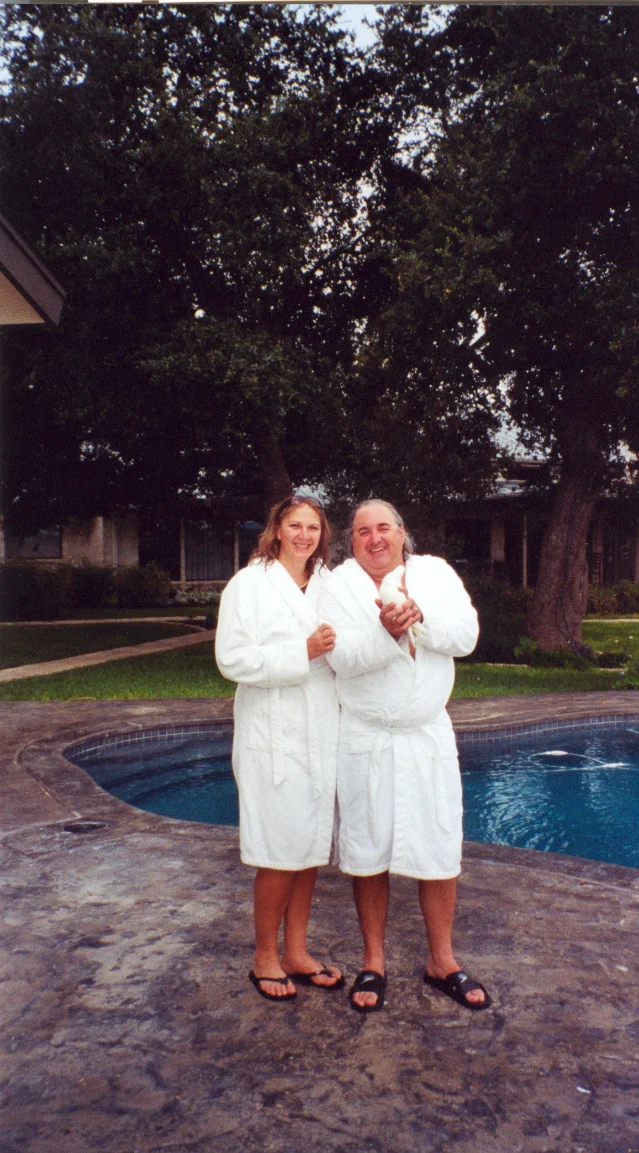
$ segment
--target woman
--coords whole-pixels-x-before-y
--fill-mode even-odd
[[[249,978],[264,998],[288,1001],[296,996],[295,982],[333,991],[345,983],[340,971],[320,964],[307,952],[306,931],[318,866],[329,862],[335,804],[338,707],[333,674],[325,658],[336,642],[333,628],[319,621],[316,606],[328,573],[329,527],[321,506],[311,497],[292,496],[273,507],[250,564],[234,576],[222,595],[216,639],[216,658],[223,675],[238,682],[234,708],[233,768],[239,791],[241,861],[257,868],[254,886],[255,959]],[[284,921],[283,953],[278,952],[278,930]]]

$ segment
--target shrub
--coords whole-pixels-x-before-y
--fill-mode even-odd
[[[173,597],[173,604],[185,606],[197,606],[206,607],[211,606],[216,610],[219,606],[221,592],[217,590],[206,590],[198,588],[187,590],[176,590]]]
[[[72,582],[75,604],[78,608],[88,608],[113,607],[117,605],[118,601],[115,575],[112,569],[84,563],[72,570]]]
[[[592,615],[603,616],[613,616],[639,612],[639,583],[625,580],[614,586],[590,586],[588,591],[587,612]]]
[[[115,580],[118,606],[124,608],[141,608],[162,605],[168,603],[171,586],[170,575],[153,565],[136,567],[116,569]]]
[[[0,617],[5,621],[53,620],[67,615],[73,606],[72,571],[70,566],[43,567],[21,563],[10,562],[0,566]]]
[[[633,656],[627,663],[620,673],[619,679],[614,687],[617,689],[630,689],[634,690],[639,689],[639,658]]]
[[[592,667],[593,661],[596,655],[589,646],[583,645],[580,653],[575,653],[570,647],[566,647],[552,650],[544,650],[535,641],[528,637],[522,635],[513,650],[513,654],[517,661],[533,667],[546,668],[569,668],[583,670]]]
[[[514,648],[523,632],[526,613],[532,596],[529,590],[513,587],[499,581],[493,581],[488,578],[470,576],[464,581],[478,613],[480,625],[480,634],[477,647],[467,660],[483,662],[512,662]]]

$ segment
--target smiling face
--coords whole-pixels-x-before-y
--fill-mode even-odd
[[[364,506],[357,513],[353,522],[352,543],[354,557],[361,567],[379,584],[384,576],[398,566],[404,563],[403,548],[406,533],[404,527],[397,524],[389,508],[380,502]]]
[[[305,563],[310,559],[320,543],[322,524],[317,510],[306,504],[299,504],[288,510],[283,517],[277,532],[277,538],[280,543],[278,559],[285,567],[300,568],[300,562]]]

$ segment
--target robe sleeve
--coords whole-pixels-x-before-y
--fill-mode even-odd
[[[256,604],[257,590],[233,578],[222,594],[215,643],[215,651],[218,667],[224,676],[236,682],[268,688],[285,687],[305,682],[309,675],[309,661],[305,636],[281,638],[259,643],[256,638]]]
[[[332,581],[322,594],[319,606],[320,617],[334,628],[336,635],[335,648],[326,654],[329,663],[339,678],[348,678],[375,671],[398,659],[406,659],[406,655],[380,622],[372,620],[363,614],[354,620],[335,594]]]
[[[477,642],[479,630],[477,614],[462,582],[453,569],[443,559],[430,557],[431,569],[427,579],[417,586],[415,599],[423,614],[423,632],[417,638],[417,644],[452,657],[462,657],[472,652]]]

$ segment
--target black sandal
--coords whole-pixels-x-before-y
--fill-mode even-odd
[[[261,988],[261,982],[269,982],[283,985],[287,985],[290,981],[290,977],[277,978],[265,976],[260,978],[255,975],[254,971],[251,970],[248,975],[251,982],[257,990],[260,995],[266,999],[274,1001],[289,1001],[297,998],[297,991],[287,993],[283,995],[271,994]]]
[[[362,970],[357,976],[349,992],[349,1000],[352,1008],[357,1012],[366,1013],[380,1010],[384,1004],[387,976],[371,970]],[[377,1002],[372,1005],[360,1005],[353,1000],[353,995],[360,992],[377,994]]]
[[[343,988],[346,980],[342,974],[330,985],[316,983],[313,978],[320,976],[336,977],[334,971],[327,967],[323,967],[312,973],[299,973],[299,972],[288,974],[289,978],[296,984],[304,986],[308,986],[329,992]]]
[[[475,1011],[483,1010],[491,1006],[492,1001],[484,986],[480,983],[473,980],[463,971],[456,971],[443,978],[432,977],[428,973],[424,973],[424,982],[437,989],[468,1009]],[[467,994],[475,990],[481,990],[484,994],[484,1000],[480,1002],[472,1002],[467,999]]]

